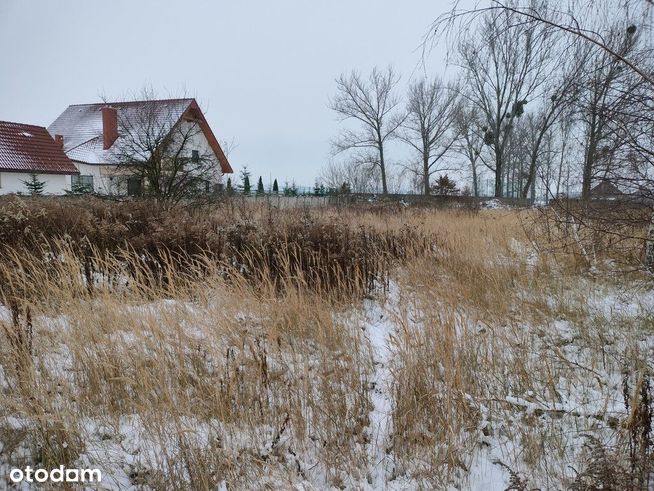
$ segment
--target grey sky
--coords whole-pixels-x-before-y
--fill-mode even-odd
[[[430,22],[449,7],[449,2],[423,0],[383,1],[236,1],[128,0],[97,1],[81,0],[51,1],[0,0],[0,49],[2,60],[0,75],[0,119],[48,126],[68,104],[97,102],[103,95],[110,99],[122,99],[149,84],[164,98],[186,93],[197,98],[218,138],[239,143],[229,159],[237,172],[246,163],[256,177],[296,180],[298,184],[311,185],[330,155],[329,140],[338,132],[338,125],[327,105],[339,73],[356,68],[364,73],[375,65],[393,64],[406,83],[420,62],[420,42]],[[427,74],[444,72],[443,54],[434,51],[428,59]]]

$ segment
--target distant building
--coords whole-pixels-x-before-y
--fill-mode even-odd
[[[616,185],[605,179],[598,184],[590,190],[591,198],[600,199],[613,199],[625,196]]]
[[[64,152],[61,141],[55,141],[44,127],[12,122],[0,122],[0,194],[21,193],[28,193],[25,182],[29,180],[32,174],[36,174],[39,180],[45,184],[43,194],[63,194],[71,189],[71,178],[79,174],[77,168]]]
[[[79,171],[79,177],[74,178],[73,183],[98,193],[119,195],[132,194],[139,194],[143,184],[138,178],[126,177],[115,154],[116,147],[120,145],[120,138],[134,138],[136,133],[150,131],[154,133],[171,132],[180,125],[197,124],[201,131],[195,135],[193,141],[187,143],[189,158],[206,153],[212,154],[218,167],[218,175],[234,172],[195,99],[182,99],[154,100],[71,105],[48,127],[48,131],[63,141],[63,149]],[[152,116],[146,131],[142,119],[144,113]],[[215,175],[210,178],[216,180]]]

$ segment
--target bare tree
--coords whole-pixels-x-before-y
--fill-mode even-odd
[[[569,113],[571,105],[575,103],[578,96],[577,82],[584,65],[579,56],[570,56],[566,59],[565,53],[559,59],[559,73],[553,76],[544,91],[535,111],[527,115],[527,131],[526,144],[528,151],[528,167],[521,172],[520,189],[521,198],[527,198],[530,192],[535,196],[535,186],[540,164],[544,161],[549,162],[552,157],[551,152],[552,132],[555,125],[564,117],[570,119]]]
[[[479,192],[480,166],[483,159],[482,152],[484,148],[484,132],[482,131],[483,121],[478,111],[468,103],[462,103],[457,106],[457,111],[455,115],[454,123],[458,137],[454,147],[455,151],[465,158],[470,168],[472,184],[472,193],[474,197],[479,197]]]
[[[357,130],[343,129],[339,137],[332,142],[335,154],[347,151],[354,151],[354,164],[379,169],[383,193],[388,194],[386,144],[395,137],[404,118],[399,111],[399,100],[395,93],[399,78],[390,66],[385,70],[374,68],[366,81],[356,71],[347,76],[342,74],[337,80],[337,94],[330,102],[330,108],[335,111],[341,121],[352,120],[358,124]]]
[[[544,28],[562,35],[569,49],[586,48],[589,54],[588,75],[583,81],[583,91],[576,109],[581,110],[584,144],[580,179],[585,206],[570,207],[557,215],[563,227],[573,222],[574,236],[578,242],[580,223],[588,228],[592,237],[606,237],[607,243],[638,243],[642,238],[639,226],[633,219],[636,209],[642,215],[654,205],[653,161],[651,157],[654,140],[654,120],[651,116],[654,104],[654,71],[652,64],[651,9],[654,4],[649,0],[588,0],[576,2],[550,0],[537,3],[526,0],[522,5],[516,0],[491,0],[488,6],[463,9],[458,1],[450,12],[437,19],[427,39],[435,40],[440,34],[449,33],[457,40],[457,32],[468,29],[475,22],[490,14],[500,12],[517,17],[517,21],[506,29],[514,29],[524,23],[537,23]],[[608,217],[600,203],[593,205],[591,183],[599,179],[618,187],[619,198]],[[654,272],[654,213],[650,213],[650,224],[643,264]]]
[[[562,113],[555,123],[544,136],[535,176],[542,182],[543,190],[542,197],[546,203],[554,199],[560,199],[569,195],[573,177],[572,172],[578,164],[578,158],[579,154],[575,148],[580,146],[580,142],[574,136],[576,122],[573,117],[573,108]]]
[[[642,31],[652,31],[647,22],[653,3],[649,0],[588,0],[571,3],[560,0],[531,1],[503,0],[491,0],[487,6],[465,9],[458,0],[451,11],[436,19],[427,39],[436,40],[442,33],[459,42],[461,32],[469,32],[477,22],[483,22],[490,15],[504,14],[515,19],[513,23],[505,23],[506,30],[522,29],[523,23],[538,24],[543,29],[562,35],[563,42],[559,45],[557,60],[570,58],[567,53],[574,50],[578,76],[575,106],[581,112],[585,143],[581,186],[583,199],[589,200],[593,181],[604,178],[613,171],[606,166],[619,164],[613,157],[620,144],[618,135],[628,136],[624,122],[619,132],[615,123],[619,115],[625,113],[625,106],[633,108],[644,103],[644,99],[630,95],[636,86],[654,88],[654,72],[650,69],[651,42],[642,42],[647,36],[641,35]],[[635,112],[646,113],[646,104]]]
[[[490,13],[505,12],[525,21],[537,23],[547,28],[568,35],[569,46],[579,43],[588,45],[605,52],[621,62],[626,68],[635,73],[650,85],[654,85],[654,74],[635,60],[621,54],[608,44],[600,29],[592,25],[593,21],[598,18],[613,18],[626,15],[627,19],[647,19],[653,3],[652,0],[588,0],[576,2],[570,2],[563,0],[546,0],[537,2],[527,0],[522,4],[515,0],[490,0],[489,5],[484,7],[475,6],[473,9],[461,8],[461,0],[455,0],[452,9],[435,20],[431,27],[423,45],[423,52],[427,51],[431,43],[437,41],[442,34],[454,34],[455,39],[460,38],[456,33],[468,30],[478,19]],[[639,26],[628,22],[628,29],[635,31]],[[508,26],[509,28],[522,25],[520,21]]]
[[[129,103],[122,103],[116,111],[119,134],[115,143],[112,147],[112,159],[118,166],[120,172],[115,178],[124,181],[127,186],[137,183],[141,193],[173,204],[181,199],[210,191],[220,180],[222,175],[221,168],[213,151],[207,146],[198,144],[198,139],[203,138],[201,116],[187,110],[189,99],[176,99],[159,102],[151,91],[144,91],[142,100]]]
[[[229,140],[221,140],[220,143],[220,147],[221,147],[224,154],[227,158],[237,149],[239,145],[236,139],[234,138],[233,138]]]
[[[330,161],[321,172],[321,180],[328,190],[335,191],[347,190],[356,193],[369,193],[374,192],[376,182],[379,178],[379,170],[375,167],[370,167],[353,165],[340,161]]]
[[[506,159],[506,150],[513,131],[515,119],[521,117],[530,98],[534,97],[547,78],[551,51],[553,41],[548,31],[542,28],[538,23],[522,21],[509,11],[490,11],[481,20],[479,28],[468,36],[459,38],[458,54],[464,73],[464,82],[471,86],[467,94],[470,102],[484,116],[484,141],[492,149],[493,159],[486,164],[495,175],[495,196],[503,196]]]
[[[577,106],[582,116],[585,147],[582,180],[582,198],[586,200],[590,199],[591,186],[596,177],[605,178],[610,171],[609,166],[613,152],[621,144],[615,138],[616,134],[612,129],[613,122],[618,120],[620,113],[624,111],[623,105],[633,104],[633,99],[624,96],[640,81],[634,78],[633,73],[625,71],[621,62],[605,51],[596,51],[589,55],[583,79],[579,85]],[[622,27],[613,26],[605,36],[606,42],[623,57],[635,55],[638,35],[629,32]]]
[[[507,197],[515,198],[520,196],[522,185],[527,173],[527,163],[529,159],[529,149],[528,145],[530,134],[530,130],[533,125],[529,123],[534,120],[532,113],[528,113],[514,120],[512,124],[511,135],[508,139],[504,151],[504,174],[502,180],[504,187],[503,195]]]
[[[457,112],[457,106],[459,98],[457,88],[451,84],[447,86],[437,77],[430,81],[422,79],[409,86],[406,117],[398,137],[410,146],[418,154],[418,160],[407,167],[418,178],[425,196],[430,194],[430,179],[433,174],[447,170],[440,165],[446,155],[452,148],[457,139],[457,128],[454,122]]]

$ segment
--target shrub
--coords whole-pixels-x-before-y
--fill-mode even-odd
[[[23,270],[28,264],[40,270],[27,273],[33,277],[40,275],[70,275],[60,263],[50,259],[67,256],[79,262],[79,269],[90,291],[95,283],[95,276],[114,277],[125,272],[104,270],[116,267],[116,261],[126,267],[127,276],[145,278],[156,284],[170,287],[184,278],[220,271],[226,278],[239,276],[256,285],[268,285],[278,290],[302,285],[318,292],[338,292],[345,295],[360,294],[385,284],[391,269],[396,262],[428,249],[433,240],[410,228],[390,232],[365,227],[353,228],[330,219],[304,216],[292,211],[254,218],[257,208],[236,210],[228,206],[166,209],[153,200],[113,202],[88,197],[39,200],[13,198],[0,203],[0,256],[16,270]],[[16,292],[16,277],[10,281],[6,267],[3,278],[0,274],[0,295],[23,298],[27,292]]]

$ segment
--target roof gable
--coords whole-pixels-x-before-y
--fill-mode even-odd
[[[187,111],[194,111],[204,135],[215,154],[220,164],[223,173],[233,173],[233,170],[217,139],[213,133],[204,115],[196,101],[193,99],[192,103]]]
[[[10,172],[27,172],[57,174],[78,174],[77,169],[71,160],[67,157],[59,143],[56,142],[44,127],[12,122],[0,122],[0,170]]]
[[[168,99],[164,100],[133,101],[74,105],[69,106],[48,128],[51,134],[59,134],[64,136],[64,150],[73,160],[94,164],[104,164],[112,162],[112,153],[111,148],[104,150],[103,145],[102,108],[108,106],[114,108],[119,112],[118,123],[118,136],[134,130],[133,125],[130,129],[130,122],[140,117],[139,113],[146,109],[151,116],[154,124],[165,131],[172,131],[191,111],[196,118],[224,173],[229,173],[233,172],[229,163],[195,99]]]
[[[602,180],[601,182],[591,189],[590,194],[596,196],[614,196],[623,194],[621,190],[614,184],[607,180]]]

